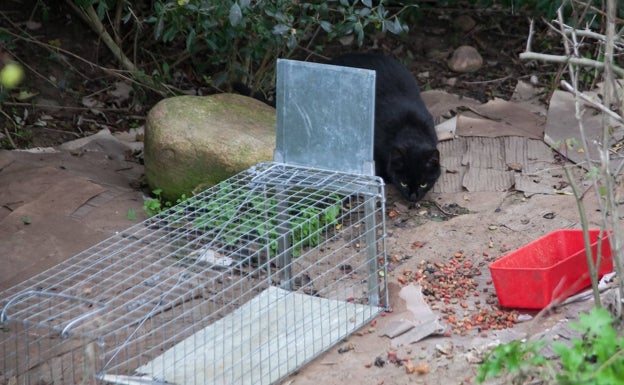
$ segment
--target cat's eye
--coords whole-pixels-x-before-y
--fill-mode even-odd
[[[400,186],[404,188],[407,188],[408,186],[406,183],[402,182],[400,182]]]
[[[429,187],[428,186],[428,185],[429,184],[425,183],[418,186],[422,189]]]

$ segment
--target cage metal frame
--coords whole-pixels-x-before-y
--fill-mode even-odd
[[[25,353],[44,362],[60,352],[71,355],[48,373],[38,374],[37,380],[62,378],[65,383],[82,383],[87,374],[94,378],[132,383],[118,376],[134,376],[137,368],[146,363],[138,354],[148,355],[147,350],[164,351],[187,338],[197,330],[222,318],[269,287],[279,287],[285,291],[340,300],[331,306],[335,313],[354,311],[339,304],[365,305],[368,309],[359,321],[364,324],[386,308],[388,302],[385,277],[385,222],[378,217],[385,209],[383,182],[379,178],[347,174],[270,162],[257,165],[196,196],[193,202],[177,206],[119,233],[4,293],[0,305],[0,321],[6,328],[0,345],[4,345],[3,372],[5,382],[31,366],[31,362],[18,362]],[[263,202],[274,198],[276,205],[254,215],[289,219],[279,223],[276,236],[258,235],[233,246],[227,243],[225,229],[244,226],[239,215],[232,216],[230,226],[222,226],[221,233],[200,230],[188,224],[206,214],[216,216],[214,212],[200,206],[219,199],[234,200],[222,191],[227,185],[230,191],[244,190],[261,194]],[[316,247],[299,247],[292,241],[293,228],[286,225],[304,214],[289,211],[288,204],[294,205],[301,200],[320,202],[333,194],[340,196],[340,212],[334,223],[318,228],[322,239]],[[360,230],[351,237],[361,244],[351,246],[347,241],[307,266],[298,264],[321,247],[330,248],[344,233],[354,227]],[[266,375],[252,374],[252,383],[267,383],[283,377],[315,357],[318,352],[303,358],[294,365],[282,368],[265,382]],[[206,366],[214,365],[212,383],[239,383],[246,373],[221,373],[215,368],[225,362],[206,362]],[[341,281],[353,286],[354,279],[364,283],[360,292],[346,298]],[[342,265],[320,271],[314,264],[333,263],[344,255],[349,257]],[[355,330],[342,325],[330,345],[334,344]],[[204,303],[225,295],[230,297],[210,312]],[[317,288],[316,282],[326,274],[339,277],[333,282]],[[168,321],[158,321],[179,306],[186,307]],[[165,334],[164,329],[182,328],[156,341],[154,331]],[[189,322],[181,321],[192,312],[204,312]],[[247,369],[257,371],[270,363],[270,359]],[[249,274],[263,274],[251,287]],[[270,242],[276,242],[281,250],[270,253]],[[167,376],[152,372],[150,378],[163,380]],[[238,362],[251,361],[250,357],[241,357]],[[252,268],[248,265],[253,258],[257,267]],[[362,251],[343,252],[356,247]],[[329,319],[337,314],[325,314]],[[275,228],[268,221],[267,228]],[[242,258],[231,258],[238,253]]]
[[[0,383],[127,384],[262,384],[275,383],[326,350],[388,308],[384,180],[373,175],[372,151],[375,72],[278,59],[278,120],[275,162],[260,163],[151,218],[125,230],[0,294]],[[358,145],[353,155],[344,151],[351,141]],[[322,129],[323,135],[310,135],[315,129]],[[309,90],[298,85],[313,85]]]

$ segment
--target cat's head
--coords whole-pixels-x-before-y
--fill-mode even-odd
[[[409,144],[394,145],[387,167],[386,172],[392,182],[406,199],[413,202],[421,200],[424,196],[433,186],[441,174],[439,152],[436,148],[425,148],[420,144]]]

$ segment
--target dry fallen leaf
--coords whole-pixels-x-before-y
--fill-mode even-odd
[[[128,83],[119,81],[114,83],[113,88],[108,91],[108,94],[115,99],[118,104],[127,100],[130,98],[130,94],[133,90],[132,86]]]

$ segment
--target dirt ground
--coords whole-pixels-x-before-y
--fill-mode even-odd
[[[442,221],[429,219],[416,225],[419,209],[415,208],[389,221],[388,256],[403,255],[410,257],[394,271],[398,272],[408,269],[417,269],[422,260],[444,263],[452,260],[459,251],[475,264],[481,266],[482,275],[479,279],[481,299],[487,296],[483,289],[493,292],[490,275],[485,262],[493,259],[485,258],[486,253],[494,259],[555,229],[579,226],[573,197],[567,196],[536,196],[525,200],[520,193],[494,193],[436,194],[430,197],[440,205],[457,204],[468,209],[470,213]],[[532,335],[548,329],[562,320],[574,320],[580,309],[591,307],[589,303],[575,304],[560,308],[540,319],[515,324],[513,328],[499,331],[481,331],[476,328],[462,334],[451,332],[450,336],[431,336],[419,342],[405,346],[393,347],[388,338],[379,336],[377,331],[401,317],[406,302],[397,296],[400,286],[395,275],[390,275],[390,290],[393,312],[379,318],[374,326],[359,335],[351,336],[345,344],[353,344],[353,350],[342,354],[336,349],[331,350],[290,378],[291,384],[344,383],[380,384],[469,384],[475,382],[480,354],[493,344]],[[387,360],[390,351],[397,351],[398,357],[409,359],[424,374],[408,374],[405,365],[386,364],[382,368],[373,364],[377,356]],[[475,298],[470,298],[466,313],[474,312],[482,306],[475,304]],[[520,229],[505,224],[516,222],[519,217],[527,224]],[[426,242],[425,246],[414,250],[413,242]],[[555,218],[551,218],[545,213],[555,213]],[[448,330],[454,329],[447,324]]]
[[[443,265],[455,260],[468,261],[481,272],[477,278],[479,296],[468,297],[465,305],[454,303],[456,317],[468,317],[483,308],[492,309],[493,290],[487,265],[499,257],[553,230],[580,227],[579,217],[574,197],[562,194],[537,194],[527,197],[515,190],[450,193],[430,193],[424,202],[410,205],[401,200],[392,186],[387,186],[387,234],[386,245],[389,262],[388,287],[392,310],[285,379],[282,384],[451,384],[473,384],[482,352],[493,344],[555,330],[567,320],[575,320],[580,310],[591,308],[591,301],[573,303],[501,330],[462,329],[449,323],[448,313],[431,303],[435,313],[447,328],[444,334],[428,337],[414,344],[392,347],[392,340],[379,334],[387,324],[405,317],[406,304],[398,295],[402,285],[400,276],[423,268],[423,262]],[[70,150],[52,154],[0,150],[0,291],[40,272],[145,218],[142,207],[145,195],[141,188],[142,165],[124,149],[100,144],[81,152]],[[508,99],[518,80],[536,73],[542,85],[554,74],[552,67],[526,68],[516,57],[525,44],[526,18],[492,13],[473,14],[478,26],[468,33],[458,31],[453,20],[462,10],[453,10],[424,19],[405,39],[376,41],[381,49],[396,55],[415,54],[411,68],[425,89],[440,89],[485,101],[497,97]],[[97,115],[80,103],[80,94],[45,86],[45,79],[35,79],[31,87],[43,91],[34,103],[59,103],[76,109],[34,109],[25,119],[25,147],[56,146],[69,140],[89,135],[105,128],[120,132],[141,123],[149,105],[131,109],[125,100],[122,108],[117,107],[114,100],[106,100]],[[451,49],[460,44],[474,44],[480,49],[485,59],[485,67],[476,73],[459,75],[448,72],[444,62]],[[95,39],[78,26],[52,22],[45,25],[40,35],[60,38],[66,49],[87,52]],[[584,198],[591,224],[596,225],[600,215],[593,191],[589,188]],[[73,79],[57,62],[45,61],[46,70],[71,86]],[[98,92],[111,85],[86,80],[81,86],[82,93]],[[23,116],[27,107],[15,100],[4,104],[16,115]],[[110,55],[90,52],[93,60],[105,65],[111,62]],[[31,45],[17,52],[43,57]],[[408,373],[407,359],[417,368],[413,373]],[[71,46],[71,36],[86,36]],[[34,124],[42,121],[55,122],[47,125]]]

